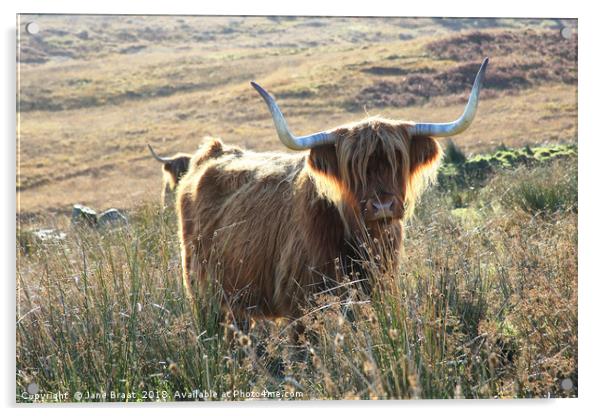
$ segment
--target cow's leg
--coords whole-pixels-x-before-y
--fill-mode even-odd
[[[167,206],[167,196],[170,191],[170,185],[168,181],[164,177],[161,195],[161,206],[162,210],[165,210]]]
[[[178,198],[179,222],[179,228],[181,248],[181,256],[183,277],[184,283],[189,295],[193,295],[198,282],[195,282],[201,277],[197,275],[195,260],[199,241],[194,224],[193,202],[189,194],[183,194]]]

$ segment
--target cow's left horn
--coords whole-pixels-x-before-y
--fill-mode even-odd
[[[455,121],[448,123],[417,123],[409,129],[410,134],[414,136],[420,136],[443,137],[452,136],[461,133],[469,127],[475,117],[477,110],[479,94],[488,62],[490,58],[485,58],[481,65],[474,82],[471,93],[463,114]]]
[[[296,136],[291,133],[284,117],[273,97],[257,83],[251,81],[251,84],[259,93],[266,103],[270,111],[279,137],[282,143],[287,147],[293,150],[303,150],[310,149],[316,146],[334,143],[335,139],[334,135],[326,131],[320,132],[305,136]]]

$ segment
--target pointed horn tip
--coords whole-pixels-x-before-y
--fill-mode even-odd
[[[479,73],[484,73],[488,65],[489,61],[489,57],[485,57],[482,63],[480,68]]]
[[[250,81],[250,85],[257,91],[261,93],[263,91],[265,91],[259,84],[254,81]]]
[[[250,81],[250,85],[265,99],[271,95],[262,87],[259,84],[254,81]]]

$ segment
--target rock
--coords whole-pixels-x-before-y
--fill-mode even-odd
[[[106,211],[98,215],[92,208],[84,206],[80,204],[77,204],[73,206],[71,221],[73,225],[87,225],[94,228],[98,228],[112,226],[128,225],[128,220],[121,212],[114,208],[106,210]]]
[[[51,228],[46,229],[21,230],[17,234],[17,240],[20,248],[23,254],[28,254],[35,250],[38,247],[42,245],[52,244],[56,244],[60,243],[66,239],[66,233]]]
[[[104,212],[98,216],[98,227],[112,226],[116,226],[127,225],[128,221],[126,217],[118,210],[113,208]]]
[[[32,235],[41,242],[58,242],[64,240],[66,237],[66,233],[60,231],[55,229],[50,228],[48,229],[40,229],[32,231]]]
[[[71,223],[74,225],[81,225],[96,226],[98,222],[98,217],[96,211],[90,208],[80,204],[75,204],[72,210]]]

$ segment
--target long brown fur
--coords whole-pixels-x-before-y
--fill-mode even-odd
[[[335,145],[324,145],[303,153],[258,153],[223,144],[219,139],[213,139],[198,150],[191,160],[189,171],[182,179],[177,192],[177,202],[184,280],[190,294],[195,296],[211,278],[221,284],[230,306],[236,314],[248,316],[297,318],[311,295],[338,285],[344,279],[367,242],[388,240],[384,250],[396,259],[402,247],[402,221],[410,215],[416,200],[434,173],[442,152],[436,141],[428,137],[409,137],[406,124],[379,118],[371,118],[336,130],[337,139]],[[376,189],[390,192],[406,209],[399,218],[369,223],[364,220],[363,204]]]

